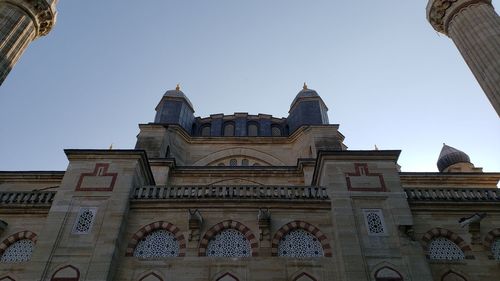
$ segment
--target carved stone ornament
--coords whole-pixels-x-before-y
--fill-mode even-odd
[[[435,0],[431,0],[433,4],[429,7],[428,16],[429,21],[436,31],[447,34],[448,24],[450,19],[459,11],[464,8],[473,4],[480,3],[490,3],[490,0]]]
[[[37,30],[37,37],[47,35],[50,31],[55,23],[56,16],[56,12],[46,0],[26,0],[22,1],[10,0],[0,0],[0,3],[3,2],[11,4],[19,7],[23,10],[29,13],[32,18],[34,23]]]

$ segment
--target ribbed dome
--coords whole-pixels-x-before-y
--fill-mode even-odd
[[[178,88],[173,90],[168,90],[164,95],[163,97],[181,98],[185,99],[188,104],[192,109],[194,108],[192,104],[185,94],[179,89]]]
[[[469,156],[465,153],[459,150],[445,144],[443,144],[443,147],[440,154],[437,162],[437,166],[440,172],[442,172],[447,168],[452,165],[459,163],[471,163],[470,160]]]

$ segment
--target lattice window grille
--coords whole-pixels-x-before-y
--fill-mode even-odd
[[[500,238],[496,238],[498,239],[495,239],[492,245],[491,249],[493,256],[495,260],[500,261]]]
[[[230,159],[229,166],[237,166],[238,164],[237,159]]]
[[[383,236],[387,235],[387,232],[384,220],[383,213],[381,209],[363,209],[364,216],[365,220],[365,224],[367,229],[368,235],[373,236]]]
[[[87,234],[91,232],[92,226],[94,222],[97,211],[97,208],[93,207],[83,207],[81,208],[80,208],[75,222],[73,226],[72,233],[75,234]]]
[[[308,232],[302,229],[297,229],[289,232],[284,236],[281,239],[278,245],[278,256],[289,257],[301,258],[312,257],[323,257],[324,255],[323,248],[319,240],[315,236]]]
[[[448,239],[444,237],[439,237],[432,240],[428,248],[429,250],[428,254],[430,259],[437,260],[464,260],[465,256],[462,250],[455,243]]]
[[[0,262],[5,263],[14,263],[25,262],[30,260],[34,246],[34,242],[29,239],[23,239],[15,242],[8,247],[4,252],[0,259]]]
[[[207,248],[206,255],[216,257],[249,257],[251,254],[251,248],[250,243],[246,237],[240,232],[234,229],[227,229],[220,232],[214,237],[209,241]]]
[[[161,230],[157,230],[150,233],[141,239],[137,245],[134,251],[134,256],[140,258],[146,259],[151,258],[174,257],[179,256],[180,246],[179,242],[173,233],[163,229]]]

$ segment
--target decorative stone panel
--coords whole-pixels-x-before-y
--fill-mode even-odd
[[[386,187],[384,179],[382,174],[378,173],[370,173],[368,167],[368,163],[354,163],[355,173],[346,173],[346,179],[348,190],[353,191],[386,191]]]
[[[108,173],[110,163],[96,163],[93,173],[83,173],[81,174],[77,184],[76,191],[112,191],[116,182],[117,177],[118,173]]]

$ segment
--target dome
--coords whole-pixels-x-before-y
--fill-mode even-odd
[[[445,144],[443,144],[443,147],[439,156],[437,163],[438,168],[440,172],[443,172],[444,170],[452,165],[459,163],[471,163],[470,160],[469,156],[465,153],[459,150]]]
[[[320,97],[316,91],[312,89],[309,89],[305,83],[304,84],[303,89],[297,94],[292,103],[290,107],[291,109],[295,103],[300,99],[305,98],[309,98],[316,97],[320,98]]]
[[[185,94],[181,91],[179,85],[177,85],[175,90],[169,90],[162,96],[164,97],[177,98],[181,98],[185,100],[191,108],[192,109],[194,108],[192,104]]]

